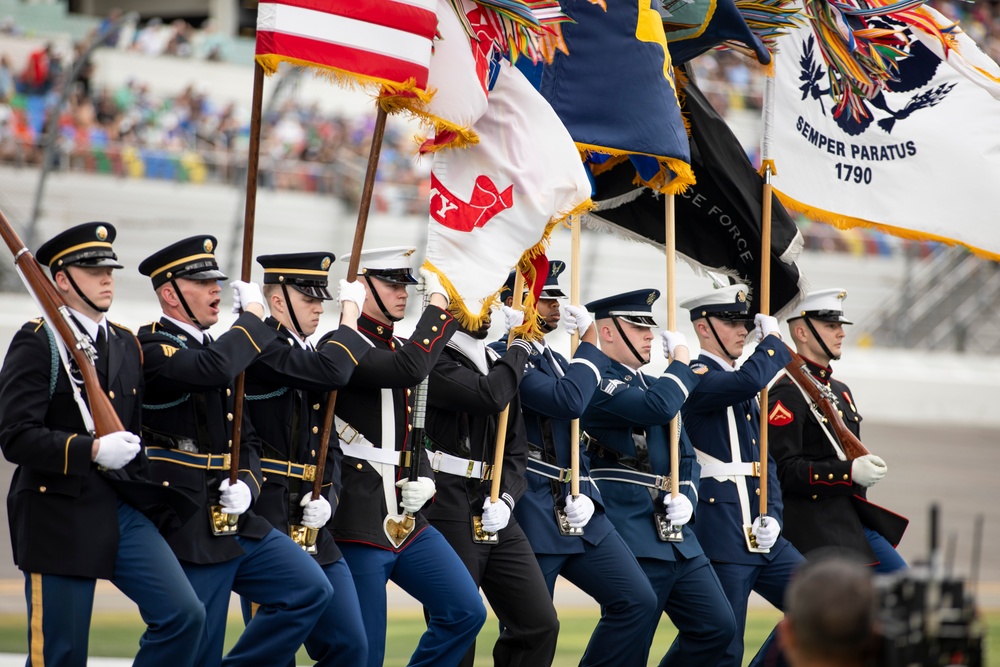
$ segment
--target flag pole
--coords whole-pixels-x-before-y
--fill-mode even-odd
[[[759,312],[764,315],[770,315],[770,287],[772,207],[772,188],[771,177],[775,172],[773,162],[770,157],[770,140],[773,123],[774,106],[774,77],[772,73],[765,76],[765,89],[763,115],[762,156],[763,192],[762,190],[761,268]],[[760,416],[759,439],[760,467],[760,488],[759,510],[762,526],[765,521],[768,505],[768,389],[766,385],[760,390]]]
[[[500,494],[500,486],[508,418],[510,407],[509,403],[499,415],[498,420],[490,496],[491,503],[498,502]],[[524,279],[520,271],[515,268],[515,280],[513,288],[513,305],[516,310],[524,311],[523,297]],[[508,334],[508,347],[515,336],[513,327]]]
[[[255,61],[247,171],[247,181],[245,206],[240,281],[249,282],[251,278],[260,143],[264,69]],[[245,371],[239,374],[235,380],[232,436],[231,441],[230,454],[229,484],[234,486],[238,481],[245,386]],[[224,515],[219,507],[219,514],[213,506],[213,532],[217,535],[233,534],[237,529],[239,515]]]
[[[571,254],[570,275],[571,279],[570,290],[570,303],[576,306],[580,303],[580,256],[581,234],[581,215],[573,215],[571,219]],[[575,418],[570,423],[570,442],[571,494],[575,500],[580,494],[579,472],[580,462],[580,418]],[[578,329],[571,335],[570,344],[570,357],[574,357],[579,345],[581,333]]]
[[[675,201],[673,193],[665,196],[665,222],[666,288],[667,331],[676,331],[676,295],[675,280],[676,258]],[[671,419],[669,426],[669,446],[671,473],[670,478],[670,492],[671,498],[676,498],[679,494],[680,474],[679,465],[679,433],[680,423],[678,414]],[[669,541],[683,541],[683,536],[680,527],[670,526]]]

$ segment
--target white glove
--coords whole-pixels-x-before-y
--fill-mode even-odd
[[[365,284],[359,280],[349,282],[345,279],[340,279],[338,287],[338,302],[342,305],[347,302],[354,302],[357,306],[360,313],[363,310],[367,292]]]
[[[421,278],[420,291],[428,298],[434,294],[439,294],[443,296],[445,300],[450,302],[447,292],[442,285],[439,276],[425,267],[421,267],[418,272]]]
[[[663,501],[666,511],[666,516],[674,526],[683,526],[689,522],[693,514],[693,506],[689,499],[683,494],[679,494],[675,497],[671,497],[668,492]]]
[[[588,496],[581,494],[574,500],[572,495],[567,495],[565,505],[566,515],[569,525],[573,528],[583,528],[593,516],[595,509],[593,502]]]
[[[577,305],[565,305],[562,314],[562,319],[565,329],[571,334],[577,333],[581,336],[586,332],[593,323],[593,319],[587,310],[581,306]]]
[[[482,524],[484,531],[491,533],[497,533],[508,525],[511,514],[511,509],[502,499],[493,504],[488,496],[483,505]]]
[[[421,509],[434,495],[436,491],[436,487],[435,483],[432,479],[421,476],[415,481],[401,480],[396,483],[396,486],[401,489],[401,504],[405,512],[412,515]]]
[[[681,332],[663,330],[660,334],[662,341],[664,355],[670,358],[674,358],[674,353],[677,347],[687,347],[686,337]]]
[[[139,436],[127,431],[118,431],[100,437],[98,443],[98,451],[93,461],[100,466],[110,469],[120,469],[130,462],[139,452],[141,448]]]
[[[515,309],[505,305],[500,305],[505,319],[505,330],[509,331],[514,328],[522,325],[524,321],[524,311]]]
[[[769,517],[765,523],[761,526],[761,517],[759,516],[752,522],[752,534],[756,537],[757,546],[764,549],[769,549],[774,546],[781,531],[781,527],[776,519]]]
[[[265,302],[261,289],[259,285],[252,282],[234,281],[229,284],[233,290],[233,303],[232,312],[238,314],[246,310],[250,304],[259,303],[263,309]]]
[[[887,471],[887,466],[883,459],[875,455],[869,454],[860,457],[853,460],[851,469],[851,473],[853,482],[864,487],[871,487],[881,480],[885,475]]]
[[[221,493],[220,502],[222,511],[226,514],[235,515],[239,515],[245,512],[250,506],[252,498],[251,492],[246,483],[241,480],[237,480],[236,485],[230,486],[229,478],[225,478],[220,484],[219,488]]]
[[[772,333],[779,333],[778,321],[775,317],[758,313],[754,318],[755,326],[755,339],[758,344],[768,335]]]
[[[304,508],[302,518],[302,525],[308,528],[318,529],[323,527],[330,519],[332,515],[332,508],[328,500],[322,496],[316,500],[312,500],[312,493],[310,492],[304,495],[300,502],[300,506]]]

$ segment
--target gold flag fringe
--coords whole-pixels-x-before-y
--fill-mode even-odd
[[[583,157],[592,152],[614,156],[600,165],[590,165],[592,173],[596,175],[613,167],[631,155],[644,155],[657,159],[660,164],[660,170],[658,174],[648,181],[642,180],[637,175],[634,181],[635,185],[642,185],[664,194],[680,194],[686,191],[688,187],[695,184],[696,180],[690,164],[676,158],[611,148],[576,142],[577,149]]]
[[[961,245],[978,257],[993,261],[1000,261],[1000,254],[970,245],[962,241],[916,230],[892,226],[819,209],[800,202],[786,195],[775,188],[773,191],[779,198],[783,205],[821,223],[827,224],[842,230],[857,228],[864,228],[876,230],[895,237],[917,241],[926,241],[943,243],[949,245]]]

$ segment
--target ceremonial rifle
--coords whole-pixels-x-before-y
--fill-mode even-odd
[[[847,427],[837,406],[835,395],[830,387],[816,379],[807,369],[806,361],[798,354],[789,348],[792,360],[785,366],[785,370],[789,376],[809,397],[813,403],[821,412],[832,429],[847,459],[852,460],[871,453],[865,446]]]
[[[96,351],[88,336],[82,333],[72,321],[65,301],[45,275],[41,266],[15,232],[4,214],[0,211],[0,233],[14,256],[14,264],[27,288],[43,311],[45,318],[55,330],[72,356],[82,376],[97,437],[125,430],[107,395],[101,387],[94,365]]]

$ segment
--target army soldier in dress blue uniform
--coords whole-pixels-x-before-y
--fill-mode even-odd
[[[365,284],[341,280],[338,299],[342,309],[340,325],[317,350],[306,340],[317,330],[324,302],[331,300],[327,275],[335,255],[324,251],[259,256],[256,261],[264,268],[264,293],[271,315],[264,322],[277,331],[277,338],[246,371],[246,408],[262,446],[261,466],[264,483],[253,510],[282,532],[290,535],[317,560],[333,587],[334,595],[304,644],[317,665],[356,667],[367,662],[367,641],[355,587],[349,569],[326,526],[339,500],[341,455],[338,439],[331,438],[323,472],[323,494],[314,501],[312,495],[326,404],[326,392],[343,387],[370,347],[357,332],[357,321],[365,300]],[[243,597],[244,620],[250,621],[252,600]]]
[[[550,665],[555,653],[559,624],[546,584],[523,530],[511,514],[526,488],[527,443],[517,390],[532,348],[531,343],[520,337],[514,339],[502,357],[484,344],[491,322],[487,316],[475,332],[462,328],[452,337],[430,376],[426,433],[431,466],[437,472],[438,494],[426,515],[460,556],[476,584],[482,589],[503,628],[493,650],[494,665]],[[500,415],[509,404],[498,500],[491,503],[492,477]],[[507,330],[523,322],[524,312],[507,309]],[[461,664],[465,667],[473,665],[475,652],[471,647]]]
[[[688,368],[689,354],[683,334],[668,331],[660,332],[665,355],[673,359],[659,379],[644,375],[638,369],[649,361],[655,323],[651,309],[660,292],[647,288],[586,303],[587,310],[594,311],[603,352],[613,360],[581,421],[588,444],[592,479],[599,482],[606,511],[646,575],[657,597],[655,612],[648,624],[646,648],[651,644],[661,612],[666,612],[676,627],[679,635],[659,665],[716,667],[735,633],[735,621],[723,590],[689,523],[698,497],[699,468],[685,428],[680,429],[680,471],[670,470],[669,423],[701,378]],[[670,474],[680,474],[680,493],[673,499],[670,494]],[[681,526],[682,541],[670,541],[673,526]]]
[[[749,320],[748,288],[740,283],[696,296],[679,304],[689,311],[702,353],[690,368],[703,377],[681,408],[685,428],[693,444],[701,467],[697,523],[693,527],[725,591],[736,620],[737,631],[720,666],[741,667],[743,658],[747,600],[753,590],[779,609],[784,609],[784,592],[791,575],[804,558],[781,536],[781,498],[775,463],[768,457],[768,511],[765,519],[759,514],[760,476],[760,409],[755,395],[790,361],[789,351],[781,339],[776,318],[761,314],[755,315],[757,348],[737,370],[735,365],[743,351]],[[757,655],[760,660],[769,653],[770,639]]]
[[[113,270],[122,268],[112,248],[116,229],[108,223],[96,222],[75,226],[53,238],[38,249],[37,260],[51,269],[53,280],[78,329],[95,346],[97,376],[126,430],[94,438],[80,411],[87,399],[74,360],[57,348],[55,334],[41,319],[30,322],[14,335],[0,375],[0,446],[6,459],[17,465],[8,496],[8,512],[15,564],[24,572],[28,618],[29,666],[83,667],[87,662],[89,632],[96,579],[108,579],[138,606],[147,626],[133,664],[172,667],[195,665],[195,652],[203,631],[205,611],[157,527],[140,510],[150,511],[170,491],[148,481],[148,464],[139,439],[143,386],[140,347],[131,331],[105,318],[114,296]]]
[[[423,604],[429,615],[428,626],[408,664],[412,667],[446,667],[458,665],[486,619],[486,611],[475,585],[459,558],[438,530],[429,525],[421,510],[435,493],[434,477],[425,454],[419,461],[410,461],[414,387],[427,377],[455,329],[445,291],[434,274],[421,269],[424,291],[430,300],[408,341],[395,335],[394,324],[403,318],[410,286],[417,283],[412,274],[414,247],[392,247],[362,251],[359,278],[368,289],[358,327],[371,349],[359,363],[347,386],[338,393],[335,424],[344,456],[340,505],[333,519],[333,533],[354,578],[368,639],[368,666],[380,667],[384,659],[387,610],[386,585],[390,579]],[[409,482],[409,465],[418,465],[418,480]]]
[[[330,600],[331,585],[317,563],[287,536],[249,508],[261,490],[260,443],[244,410],[242,419],[238,482],[230,486],[229,461],[234,413],[233,382],[277,336],[275,330],[264,323],[263,295],[254,283],[234,282],[234,311],[245,311],[227,332],[214,341],[205,331],[218,321],[222,274],[215,259],[216,238],[206,235],[183,239],[151,255],[140,264],[139,271],[152,279],[164,317],[141,328],[139,338],[143,346],[146,396],[143,408],[143,431],[154,480],[184,491],[201,509],[167,539],[207,611],[206,634],[200,646],[197,665],[220,665],[231,590],[262,605],[224,661],[226,665],[285,665],[292,659]],[[235,514],[239,519],[234,525],[226,519]]]
[[[570,494],[570,465],[571,459],[570,420],[580,418],[612,361],[597,348],[597,330],[587,310],[577,305],[564,305],[564,318],[560,315],[559,300],[566,298],[557,281],[566,263],[552,260],[537,306],[540,327],[546,335],[556,330],[561,319],[569,333],[579,332],[582,340],[571,362],[548,346],[543,339],[535,341],[519,390],[529,449],[527,468],[528,489],[514,508],[514,516],[527,536],[552,596],[559,574],[593,597],[603,609],[580,664],[584,666],[608,665],[618,667],[645,665],[648,653],[647,624],[656,611],[656,597],[644,573],[605,513],[604,504],[596,485],[590,479],[586,457],[580,456],[580,495],[574,499]],[[506,350],[506,337],[490,346],[499,352]],[[513,290],[513,273],[500,296]]]
[[[769,392],[769,441],[777,464],[784,502],[784,534],[808,558],[812,551],[823,548],[840,548],[862,558],[879,572],[891,572],[906,568],[906,564],[894,548],[901,538],[908,522],[905,518],[868,501],[866,490],[882,479],[888,470],[885,462],[873,453],[848,461],[825,417],[820,421],[812,410],[812,402],[786,374],[777,381]],[[790,336],[813,377],[831,390],[848,429],[856,436],[860,435],[861,416],[848,386],[832,376],[831,362],[840,359],[846,324],[853,324],[844,316],[843,307],[846,291],[839,289],[825,289],[808,294],[788,321]]]

